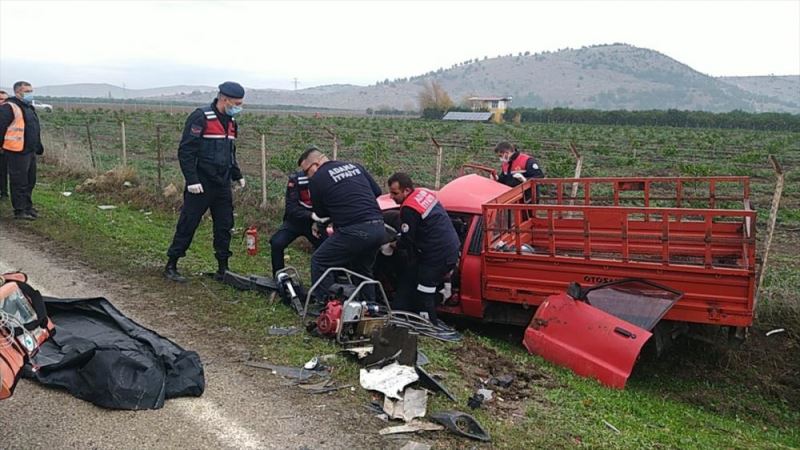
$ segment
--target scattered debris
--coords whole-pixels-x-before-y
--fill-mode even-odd
[[[123,187],[128,188],[134,187],[133,186],[133,184],[129,181],[124,181],[123,183]]]
[[[479,393],[475,393],[468,399],[467,404],[468,407],[474,410],[480,407],[484,401],[484,397],[483,395]]]
[[[309,370],[302,367],[298,368],[294,367],[276,365],[264,362],[257,362],[249,361],[244,363],[245,366],[270,370],[275,374],[289,378],[300,380],[308,380],[315,376],[324,378],[330,376],[330,371],[326,368],[320,365],[313,370]]]
[[[779,329],[774,329],[766,333],[766,336],[770,336],[776,334],[782,333],[786,331],[784,328],[777,328]]]
[[[364,363],[368,366],[392,360],[396,360],[399,364],[407,366],[412,366],[416,363],[417,353],[418,334],[413,332],[408,329],[393,324],[389,324],[374,331],[371,336],[371,343],[373,347],[372,353],[364,358]]]
[[[396,310],[391,313],[390,323],[403,327],[411,329],[419,334],[431,337],[446,342],[457,342],[462,339],[462,335],[452,328],[441,322],[437,325],[433,325],[430,320],[417,314],[405,311]]]
[[[393,400],[387,396],[384,400],[383,409],[390,419],[400,419],[409,422],[416,418],[425,416],[427,407],[427,391],[422,389],[406,388],[401,399],[397,400]]]
[[[316,369],[319,365],[319,358],[316,356],[304,364],[304,369],[311,370],[312,370]]]
[[[413,441],[409,441],[399,450],[429,450],[431,449],[431,445],[423,443],[421,443]]]
[[[602,420],[603,423],[609,428],[618,434],[622,434],[620,433],[622,432],[613,425],[607,421],[606,420]]]
[[[274,336],[289,336],[297,334],[301,332],[301,329],[295,326],[283,327],[275,326],[277,325],[273,325],[268,328],[268,334]]]
[[[72,195],[72,192],[66,191],[64,192],[62,192],[62,194],[63,196],[68,197]]]
[[[422,366],[427,364],[430,362],[429,359],[422,351],[418,350],[417,353],[416,365],[418,366]]]
[[[494,391],[487,389],[482,388],[477,390],[477,394],[482,395],[485,402],[489,402],[493,400],[493,393]]]
[[[98,209],[103,210],[112,210],[118,208],[114,205],[98,205]]]
[[[491,440],[489,433],[471,416],[465,413],[457,411],[441,411],[431,415],[431,419],[441,424],[453,433],[470,438],[486,442]]]
[[[361,347],[355,347],[344,349],[341,351],[356,355],[357,359],[362,359],[371,354],[373,350],[373,346],[365,346]]]
[[[457,401],[455,396],[442,384],[435,378],[425,370],[418,364],[415,369],[419,377],[419,381],[421,386],[432,391],[441,392],[445,394],[449,399],[453,401]]]
[[[491,385],[498,386],[502,388],[509,388],[514,380],[514,375],[505,374],[499,376],[490,378],[488,384]]]
[[[441,425],[415,420],[403,425],[384,428],[379,431],[379,435],[387,435],[403,433],[411,433],[425,431],[439,431],[445,428]]]
[[[400,399],[400,392],[408,385],[418,380],[419,377],[413,367],[399,365],[397,361],[382,368],[373,370],[361,369],[360,374],[360,384],[364,389],[381,392],[388,397],[396,399]]]

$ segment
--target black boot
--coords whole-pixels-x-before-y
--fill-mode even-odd
[[[228,260],[227,258],[225,259],[218,259],[218,269],[217,271],[214,275],[214,279],[218,281],[222,281],[225,273],[228,269]]]
[[[170,258],[164,270],[163,274],[165,278],[174,282],[183,283],[187,282],[187,279],[178,272],[177,268],[177,264],[178,258]]]

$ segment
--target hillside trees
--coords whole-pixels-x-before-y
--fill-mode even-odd
[[[422,112],[423,117],[430,118],[441,118],[443,114],[455,105],[448,94],[437,81],[431,80],[424,84],[418,96],[420,108]]]

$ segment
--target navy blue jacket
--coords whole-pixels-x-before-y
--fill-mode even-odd
[[[235,139],[211,139],[202,137],[206,133],[208,120],[206,112],[210,111],[221,122],[223,130],[228,130],[230,124],[233,119],[223,112],[218,111],[214,99],[210,108],[199,108],[190,114],[186,121],[178,151],[178,156],[180,167],[186,181],[186,186],[199,183],[223,186],[229,186],[231,181],[241,180],[242,175],[236,159]],[[233,120],[234,135],[238,133],[238,124]]]
[[[320,166],[310,181],[311,198],[313,199],[313,211],[320,217],[330,217],[335,227],[339,228],[354,224],[377,220],[382,220],[382,214],[377,203],[376,198],[382,194],[381,189],[364,167],[359,164],[340,161],[328,161]]]
[[[412,207],[402,206],[400,210],[401,224],[399,246],[413,252],[417,257],[420,264],[431,265],[452,263],[457,260],[460,247],[460,241],[449,215],[441,204],[437,202],[425,216]]]
[[[296,172],[290,176],[287,185],[285,197],[285,208],[283,217],[283,221],[295,228],[305,230],[310,229],[312,222],[312,203],[310,195],[310,181],[304,173],[300,172]]]

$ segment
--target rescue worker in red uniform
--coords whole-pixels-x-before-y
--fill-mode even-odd
[[[400,231],[397,243],[398,248],[407,249],[416,262],[408,280],[397,288],[397,297],[393,306],[395,309],[411,311],[428,317],[434,325],[438,323],[436,312],[436,297],[438,288],[457,265],[460,242],[450,217],[438,200],[435,193],[425,188],[416,188],[408,174],[397,172],[388,179],[389,194],[396,204],[400,204]]]
[[[528,155],[517,150],[516,146],[506,141],[497,144],[494,150],[502,163],[500,175],[498,177],[498,181],[510,187],[514,187],[531,178],[542,178],[545,176],[543,171],[535,159]]]
[[[284,251],[295,240],[301,236],[305,237],[315,249],[320,245],[326,234],[321,232],[318,238],[312,232],[312,226],[314,222],[312,218],[313,208],[310,192],[309,179],[301,170],[290,176],[287,185],[285,197],[285,208],[281,227],[270,237],[272,270],[273,276],[284,267]]]
[[[184,201],[172,243],[167,252],[168,261],[163,274],[168,280],[185,283],[186,279],[177,271],[177,260],[184,256],[192,241],[195,232],[205,212],[210,209],[213,222],[213,244],[218,266],[217,275],[221,277],[228,268],[228,260],[231,255],[230,249],[231,233],[234,224],[232,192],[232,181],[244,188],[245,182],[237,161],[235,142],[238,132],[238,126],[234,117],[241,112],[245,90],[240,84],[228,81],[219,85],[218,97],[208,106],[197,109],[187,118],[178,151],[180,167],[185,179]]]
[[[15,219],[34,220],[38,217],[38,211],[33,207],[32,198],[32,192],[36,184],[37,174],[37,155],[43,154],[44,150],[41,139],[39,120],[33,105],[33,88],[30,83],[23,81],[17,81],[13,87],[15,96],[7,100],[0,108],[0,149],[3,153],[10,183],[11,199]]]

